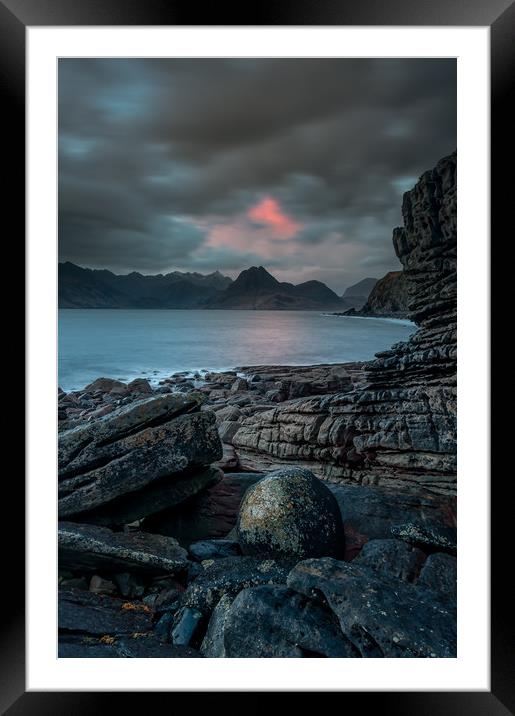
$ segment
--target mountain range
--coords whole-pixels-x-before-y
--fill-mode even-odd
[[[350,308],[360,308],[366,301],[377,279],[366,279],[347,289],[343,296],[339,296],[322,282],[313,280],[296,285],[279,281],[262,266],[245,269],[234,281],[217,271],[206,275],[176,271],[167,274],[145,275],[135,272],[125,275],[117,275],[107,270],[83,268],[70,262],[59,263],[58,282],[58,308],[135,308],[190,309],[194,308],[233,309],[340,310]]]

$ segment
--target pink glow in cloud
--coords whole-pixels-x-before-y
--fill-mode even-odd
[[[273,231],[275,236],[282,238],[289,238],[295,235],[303,226],[296,222],[285,214],[282,210],[278,201],[270,197],[266,197],[248,210],[247,217],[257,223],[270,227]]]

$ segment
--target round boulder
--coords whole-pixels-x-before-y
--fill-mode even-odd
[[[337,502],[330,490],[307,469],[292,467],[274,471],[248,489],[243,498],[239,513],[237,528],[239,542],[243,553],[247,555],[267,555],[286,558],[291,557],[302,559],[312,557],[341,557],[344,549],[344,533],[341,513]]]

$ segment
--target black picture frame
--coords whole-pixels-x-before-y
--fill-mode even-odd
[[[273,0],[235,5],[214,3],[203,6],[192,0],[0,0],[0,59],[3,118],[6,123],[4,131],[4,170],[8,168],[9,180],[4,194],[5,204],[14,220],[12,227],[18,270],[24,259],[22,234],[25,214],[25,39],[27,26],[128,25],[309,25],[488,26],[491,30],[491,157],[492,187],[491,191],[492,231],[500,241],[503,227],[509,227],[508,212],[512,213],[509,190],[510,157],[512,114],[508,111],[509,83],[515,69],[515,4],[508,0],[383,0],[362,0],[352,3],[341,0]],[[369,692],[339,693],[346,710],[357,697],[360,707],[380,709],[383,714],[407,714],[419,716],[458,714],[500,716],[515,712],[512,592],[508,586],[511,571],[503,553],[503,545],[512,543],[510,514],[511,504],[504,495],[510,476],[501,474],[492,486],[492,553],[491,692]],[[119,708],[123,693],[25,692],[24,559],[24,486],[21,474],[9,476],[9,511],[16,529],[4,536],[3,557],[4,595],[8,600],[1,611],[2,625],[0,645],[0,709],[11,716],[26,714],[91,714]],[[249,698],[240,692],[236,697],[245,697],[242,708],[255,713],[269,701],[265,692]],[[163,694],[131,694],[130,708],[147,707],[150,696],[163,698]],[[174,708],[179,708],[179,696],[187,696],[190,709],[200,704],[201,694],[170,693]],[[227,708],[224,694],[210,694],[210,709]],[[501,444],[503,437],[500,430],[494,434],[496,444]],[[18,388],[17,405],[24,404]],[[5,156],[5,151],[13,155],[9,161]],[[497,454],[492,444],[491,455]]]

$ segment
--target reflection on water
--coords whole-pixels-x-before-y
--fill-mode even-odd
[[[64,310],[59,310],[59,384],[65,390],[79,389],[98,376],[127,380],[143,376],[157,380],[175,371],[216,370],[231,369],[238,365],[335,363],[370,359],[377,352],[407,338],[415,329],[414,325],[406,321],[334,316],[305,311],[151,310]]]

